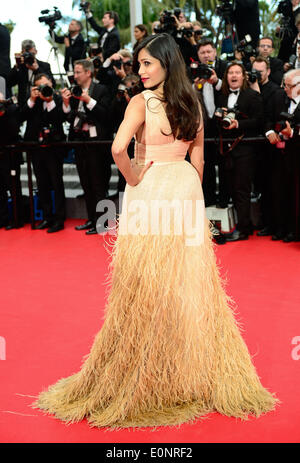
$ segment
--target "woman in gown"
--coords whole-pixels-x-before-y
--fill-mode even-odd
[[[218,271],[208,221],[205,217],[201,184],[203,168],[203,128],[200,108],[187,77],[184,63],[173,38],[166,33],[149,37],[137,47],[134,64],[138,69],[145,90],[131,99],[112,147],[114,160],[127,181],[118,228],[118,235],[113,247],[109,279],[109,293],[106,306],[104,322],[80,371],[59,381],[40,394],[34,406],[44,410],[67,422],[76,422],[86,418],[92,426],[118,428],[145,426],[177,425],[211,412],[247,419],[249,413],[256,416],[274,409],[277,399],[262,386],[234,316],[230,301],[225,292]],[[134,163],[130,161],[126,150],[134,134],[136,138]],[[160,206],[163,213],[168,209],[169,214],[156,214]],[[191,163],[184,160],[188,149]]]

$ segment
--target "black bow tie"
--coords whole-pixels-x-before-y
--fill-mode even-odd
[[[235,91],[230,91],[230,94],[235,94],[236,95],[240,92],[237,90]]]

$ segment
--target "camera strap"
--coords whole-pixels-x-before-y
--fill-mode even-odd
[[[219,148],[220,154],[224,156],[228,155],[240,142],[243,139],[244,135],[245,134],[243,134],[236,138],[232,144],[231,144],[226,152],[224,152],[224,148],[222,131],[220,129],[219,136],[220,141]]]

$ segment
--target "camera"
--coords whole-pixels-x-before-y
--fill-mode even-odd
[[[22,57],[24,58],[24,64],[26,65],[32,66],[35,60],[35,55],[28,51],[24,51],[26,52],[22,53]]]
[[[278,7],[278,13],[283,15],[284,16],[289,16],[291,12],[291,1],[289,0],[282,0],[284,1],[280,1]]]
[[[251,44],[252,40],[251,36],[248,34],[247,34],[244,39],[240,41],[236,47],[236,49],[237,51],[242,53],[246,58],[249,58],[251,56],[257,56],[257,52],[256,51],[252,46]]]
[[[218,16],[225,20],[225,23],[229,24],[233,23],[233,6],[230,0],[221,0],[222,4],[217,6],[215,11]]]
[[[76,117],[77,115],[77,121],[75,125],[74,126],[74,132],[82,132],[83,128],[83,125],[86,123],[88,123],[88,118],[85,112],[81,111],[77,111]]]
[[[117,98],[120,99],[124,97],[125,92],[127,89],[127,87],[122,83],[121,82],[118,86],[117,93]]]
[[[7,107],[8,107],[13,104],[17,104],[18,102],[17,98],[13,96],[12,98],[0,100],[0,116],[3,116],[5,114]]]
[[[98,44],[94,43],[90,45],[89,52],[89,56],[91,57],[99,55],[101,52],[102,54],[102,46],[101,48]]]
[[[54,142],[60,141],[60,136],[52,125],[52,124],[47,125],[49,126],[44,126],[40,131],[38,141],[40,142],[38,143],[48,144]]]
[[[123,63],[121,59],[117,60],[112,60],[112,65],[116,67],[117,69],[121,69]]]
[[[79,10],[84,11],[86,13],[90,6],[90,2],[80,2]]]
[[[193,79],[197,79],[196,78],[208,80],[212,76],[213,72],[213,68],[207,64],[202,63],[195,61],[194,61],[190,64],[190,68]]]
[[[278,133],[285,129],[286,127],[286,122],[287,120],[292,128],[299,127],[300,127],[300,121],[296,120],[295,115],[296,114],[290,114],[286,112],[281,112],[280,115],[281,120],[275,123],[275,131]]]
[[[215,117],[223,128],[226,128],[230,126],[232,122],[236,117],[239,113],[236,106],[232,107],[234,108],[229,108],[225,110],[221,108],[217,108],[215,111]]]
[[[92,60],[93,64],[95,69],[99,69],[102,65],[102,62],[99,56],[95,56]]]
[[[72,96],[77,97],[77,98],[81,96],[82,94],[82,88],[78,85],[73,85],[70,89]]]
[[[48,98],[52,96],[53,96],[54,91],[53,88],[47,85],[41,85],[37,87],[39,91],[44,97]]]
[[[38,18],[41,23],[43,22],[52,28],[56,27],[55,26],[55,22],[61,19],[62,18],[62,14],[61,13],[58,9],[57,7],[53,7],[53,12],[51,15],[49,9],[43,10],[42,9],[41,14],[44,16],[41,16]]]
[[[172,11],[164,10],[160,17],[159,22],[160,20],[160,26],[154,28],[154,32],[157,33],[167,33],[173,35],[175,35],[177,31],[177,27],[176,20]]]
[[[177,35],[178,38],[186,37],[187,38],[191,38],[193,35],[193,29],[191,28],[185,28],[183,27],[178,30]]]
[[[246,73],[248,77],[248,81],[251,83],[255,83],[257,81],[259,84],[261,81],[261,71],[256,70],[252,70],[247,72]]]

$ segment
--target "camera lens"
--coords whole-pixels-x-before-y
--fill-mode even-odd
[[[46,97],[51,97],[53,94],[53,88],[47,85],[40,85],[38,88],[38,89],[43,96]]]
[[[72,88],[72,95],[76,97],[80,97],[82,94],[82,88],[80,86],[76,85]]]

